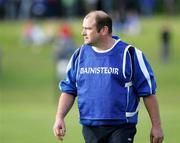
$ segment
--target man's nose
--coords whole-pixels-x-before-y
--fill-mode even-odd
[[[83,29],[81,33],[82,36],[86,35],[85,34],[85,30]]]

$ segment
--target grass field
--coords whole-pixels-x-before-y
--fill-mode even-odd
[[[52,130],[57,104],[57,97],[59,93],[57,91],[58,86],[54,82],[54,66],[52,52],[52,45],[47,45],[42,48],[37,49],[29,48],[22,48],[21,41],[21,31],[23,22],[1,21],[0,24],[0,46],[3,52],[3,56],[0,74],[0,143],[54,143],[59,142],[54,138]],[[154,17],[149,19],[141,18],[142,30],[139,36],[129,36],[124,34],[120,35],[122,39],[134,45],[143,51],[149,60],[154,70],[158,85],[157,94],[160,106],[162,122],[162,125],[164,129],[165,139],[164,143],[180,143],[180,138],[179,134],[180,130],[180,115],[179,111],[180,105],[180,39],[180,18],[176,17],[166,18],[168,17]],[[83,143],[83,139],[81,133],[81,127],[78,122],[78,112],[77,107],[75,104],[66,119],[67,133],[64,139],[63,143]],[[167,21],[170,27],[172,36],[171,43],[171,55],[168,63],[164,64],[160,61],[160,50],[161,46],[160,39],[160,28]],[[135,143],[149,143],[149,139],[150,123],[148,115],[142,103],[139,115],[139,123],[137,127],[138,131],[135,139]],[[75,19],[72,24],[76,39],[76,43],[80,46],[82,39],[80,35],[81,29],[81,21]]]

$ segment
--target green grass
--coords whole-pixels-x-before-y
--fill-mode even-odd
[[[28,48],[23,48],[21,44],[21,34],[23,22],[1,21],[0,24],[0,47],[2,47],[3,55],[2,68],[0,72],[0,143],[54,143],[59,142],[54,138],[52,130],[57,104],[57,97],[59,93],[57,91],[58,85],[54,81],[54,66],[52,54],[52,45],[46,45],[42,48],[35,49],[30,47]],[[141,18],[142,30],[140,35],[134,36],[129,36],[124,34],[120,35],[120,38],[132,44],[143,51],[149,60],[155,72],[158,85],[157,94],[160,106],[161,115],[165,136],[165,143],[171,143],[180,142],[180,138],[179,134],[180,130],[180,116],[178,111],[180,98],[179,94],[180,92],[180,55],[179,57],[180,49],[179,47],[180,43],[179,36],[180,38],[180,18],[176,17],[154,17],[149,19]],[[78,112],[76,103],[66,118],[67,134],[63,142],[66,143],[82,143],[83,141],[81,131],[81,127],[78,122]],[[163,64],[160,60],[160,34],[159,34],[162,24],[166,22],[169,24],[172,32],[171,54],[169,62],[167,64]],[[151,124],[147,113],[142,103],[139,115],[139,123],[137,127],[138,131],[135,139],[135,143],[149,143],[149,135]],[[72,25],[76,39],[75,40],[78,46],[82,43],[82,39],[80,35],[81,29],[81,21],[75,19],[72,24]],[[57,25],[59,21],[55,21]]]

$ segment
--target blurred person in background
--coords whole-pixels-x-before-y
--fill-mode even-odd
[[[115,34],[122,33],[133,36],[139,34],[141,30],[140,19],[139,21],[138,5],[136,1],[128,0],[129,1],[121,0],[116,0],[114,1],[113,2],[113,6],[114,8],[111,14],[113,16],[111,16],[113,20],[113,30]]]
[[[68,64],[68,61],[73,53],[75,51],[76,47],[75,43],[73,39],[73,34],[71,26],[66,22],[64,20],[64,23],[60,25],[59,26],[57,36],[55,40],[54,47],[54,54],[56,70],[57,79],[58,81],[65,78],[66,72],[66,68]]]
[[[34,48],[36,48],[42,46],[42,45],[47,43],[50,40],[46,38],[48,37],[47,36],[44,29],[43,29],[42,25],[35,21],[30,20],[26,22],[23,27],[22,32],[22,37],[23,47],[27,47],[32,46]]]
[[[169,24],[164,24],[162,27],[161,31],[160,35],[161,33],[161,52],[162,50],[161,55],[163,63],[167,63],[169,59],[170,50],[170,46],[171,34],[170,29],[168,25]]]
[[[32,38],[33,32],[33,22],[32,21],[28,21],[23,25],[22,30],[22,40],[23,44],[22,42],[23,46],[23,47],[27,47],[33,43],[33,36]]]
[[[84,38],[84,43],[81,48],[77,49],[72,56],[68,64],[66,71],[67,75],[66,79],[61,81],[59,85],[62,92],[60,97],[55,121],[53,129],[55,135],[58,139],[62,140],[66,130],[64,119],[74,103],[76,96],[77,98],[80,117],[80,122],[83,127],[83,135],[86,143],[133,143],[134,137],[136,133],[136,125],[138,120],[139,102],[141,97],[143,98],[145,106],[146,107],[150,117],[152,125],[150,136],[151,143],[162,143],[163,139],[163,130],[162,132],[158,102],[156,96],[156,83],[154,75],[150,65],[142,52],[136,48],[122,41],[116,36],[112,36],[112,20],[109,15],[102,11],[92,11],[85,16],[82,27],[82,35]]]
[[[31,9],[33,2],[32,0],[21,0],[19,10],[18,18],[24,20],[26,20],[30,18],[31,16]]]
[[[53,43],[53,49],[54,67],[54,76],[53,74],[54,80],[54,91],[55,95],[59,94],[59,90],[57,90],[57,84],[58,84],[60,80],[64,79],[66,76],[66,68],[68,64],[68,62],[71,56],[75,50],[76,49],[76,45],[73,38],[73,32],[71,26],[68,21],[65,21],[59,25],[56,36]],[[57,98],[54,99],[57,100]]]
[[[11,19],[14,20],[18,18],[19,14],[20,7],[21,1],[22,0],[8,0],[6,4],[6,17],[7,19]]]
[[[124,34],[130,35],[133,36],[131,35],[136,35],[140,33],[141,29],[140,23],[139,16],[137,12],[138,11],[132,10],[130,10],[126,12],[126,17],[123,28],[124,32],[123,30]]]
[[[138,11],[138,3],[136,1],[132,0],[128,0],[126,3],[126,7],[125,8],[126,12],[125,17],[124,27],[124,31],[122,31],[126,34],[131,35],[136,35],[140,33],[140,23]]]
[[[125,0],[114,0],[113,3],[113,8],[111,16],[113,21],[113,30],[115,34],[120,33],[124,30],[124,25],[126,18],[126,7],[125,9],[127,1]]]

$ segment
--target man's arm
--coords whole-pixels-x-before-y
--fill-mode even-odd
[[[64,93],[62,93],[59,99],[58,109],[57,110],[55,122],[53,128],[54,134],[58,139],[63,140],[63,136],[65,135],[65,131],[66,131],[64,119],[67,113],[68,113],[72,106],[74,102],[75,98],[76,97],[70,94]]]
[[[158,103],[155,95],[150,95],[152,96],[145,97],[143,98],[145,106],[149,114],[151,120],[152,126],[150,137],[151,143],[162,143],[164,137],[163,132],[161,126],[160,116]]]

